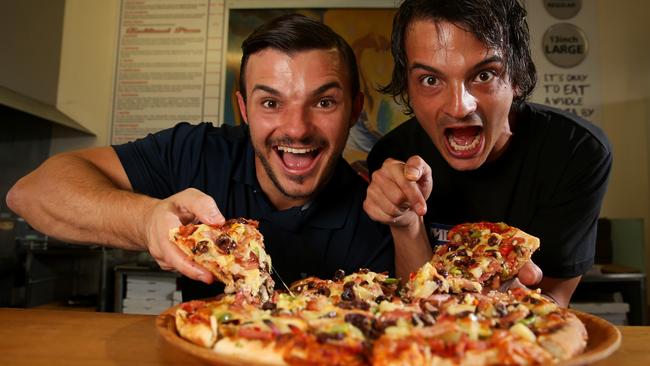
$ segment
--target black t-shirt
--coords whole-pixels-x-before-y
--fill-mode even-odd
[[[385,271],[394,272],[394,257],[392,241],[388,228],[373,221],[363,211],[362,205],[368,184],[340,157],[332,179],[310,204],[281,211],[275,209],[262,191],[256,177],[253,151],[247,127],[224,126],[216,128],[207,122],[195,125],[180,123],[173,128],[162,131],[139,140],[114,147],[135,191],[157,198],[165,198],[188,188],[196,188],[213,197],[225,218],[244,217],[258,220],[264,238],[266,251],[272,256],[273,266],[287,284],[307,276],[331,278],[338,268],[350,273],[363,267],[379,272]],[[183,300],[212,296],[222,291],[222,285],[208,285],[182,278]]]
[[[510,145],[500,158],[471,171],[458,171],[449,166],[415,118],[410,119],[386,135],[375,145],[368,158],[370,172],[379,169],[386,158],[390,157],[404,161],[414,155],[419,155],[431,166],[433,177],[433,191],[428,201],[425,222],[432,243],[446,239],[446,228],[463,222],[486,221],[503,221],[539,237],[542,247],[533,255],[533,261],[541,267],[545,275],[550,277],[569,278],[585,273],[593,264],[597,221],[603,197],[605,193],[612,161],[610,145],[603,132],[591,123],[564,112],[540,105],[527,103],[520,108]]]

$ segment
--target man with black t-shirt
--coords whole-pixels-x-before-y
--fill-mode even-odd
[[[208,271],[187,258],[168,238],[169,230],[183,223],[198,221],[209,224],[222,224],[225,218],[244,217],[257,220],[275,269],[283,281],[292,282],[306,276],[332,277],[338,268],[350,273],[364,267],[380,272],[393,272],[394,260],[391,237],[387,226],[372,221],[362,209],[367,185],[341,157],[349,130],[362,111],[363,95],[360,91],[356,60],[350,46],[327,26],[310,18],[294,14],[277,18],[255,30],[244,42],[237,99],[245,125],[214,127],[206,122],[195,126],[184,123],[128,144],[79,151],[55,156],[18,182],[7,195],[8,205],[39,231],[69,242],[95,243],[128,249],[148,250],[162,268],[176,270],[185,275],[182,286],[184,300],[219,294],[223,287],[210,285],[214,279]]]
[[[541,248],[533,257],[533,262],[526,265],[519,275],[521,283],[538,287],[565,307],[581,277],[593,264],[597,220],[610,173],[612,158],[609,143],[601,130],[587,121],[555,109],[525,102],[536,82],[535,68],[531,59],[525,10],[514,0],[405,0],[394,18],[392,39],[395,65],[392,81],[382,91],[393,95],[414,117],[384,136],[374,147],[367,159],[372,178],[363,207],[373,219],[390,225],[395,243],[397,275],[403,277],[423,264],[431,255],[436,241],[446,240],[446,229],[455,224],[478,221],[503,221],[541,238]]]

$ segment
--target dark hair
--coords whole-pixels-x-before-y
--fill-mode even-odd
[[[448,21],[471,33],[479,40],[491,48],[501,51],[504,55],[506,71],[517,92],[512,104],[516,108],[531,94],[537,81],[536,70],[530,53],[530,40],[525,10],[517,0],[405,0],[398,10],[393,20],[392,41],[392,52],[394,63],[392,79],[388,85],[380,88],[381,92],[392,95],[396,102],[403,106],[407,114],[413,114],[407,91],[407,68],[408,62],[405,50],[405,36],[411,23],[417,20]]]
[[[322,22],[300,14],[288,14],[277,17],[255,29],[242,43],[243,54],[240,67],[239,88],[245,101],[246,96],[245,85],[245,68],[250,55],[267,48],[275,49],[290,54],[296,52],[317,49],[329,49],[334,48],[338,50],[347,68],[352,98],[356,97],[360,90],[358,67],[353,49],[343,38]]]

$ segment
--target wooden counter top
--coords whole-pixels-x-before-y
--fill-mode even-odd
[[[159,336],[155,326],[155,316],[110,313],[0,308],[0,365],[59,365],[82,366],[119,365],[205,365],[201,361],[170,346]]]
[[[620,348],[608,358],[593,364],[593,366],[615,366],[638,365],[650,365],[650,326],[621,326],[617,327],[620,331],[622,336],[622,340]]]
[[[73,366],[114,365],[206,365],[202,361],[184,353],[169,345],[159,336],[155,326],[155,316],[107,313],[24,309],[0,308],[0,365],[69,365]],[[622,345],[611,357],[595,364],[599,366],[650,365],[650,327],[619,327],[622,334]]]

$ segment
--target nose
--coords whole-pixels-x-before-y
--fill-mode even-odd
[[[309,108],[303,108],[299,106],[295,106],[292,108],[288,108],[285,112],[284,121],[282,129],[285,134],[290,137],[299,140],[309,135],[313,126],[312,121],[312,117]]]
[[[458,120],[461,120],[473,113],[476,109],[477,104],[475,98],[466,87],[464,83],[459,82],[459,83],[452,84],[448,91],[448,95],[446,103],[445,102],[444,112],[451,117]]]

